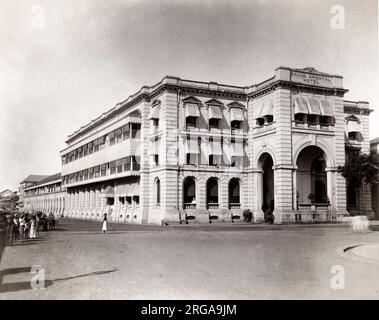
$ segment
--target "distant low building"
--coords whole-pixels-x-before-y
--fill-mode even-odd
[[[65,201],[65,196],[66,190],[62,186],[61,174],[58,173],[53,175],[47,176],[43,179],[36,183],[31,186],[24,188],[24,206],[23,211],[28,212],[36,211],[40,211],[47,214],[52,213],[55,215],[61,215],[64,213]]]
[[[17,207],[17,203],[19,199],[19,198],[16,191],[12,191],[8,189],[6,189],[0,193],[0,210],[15,210]]]
[[[25,191],[24,190],[29,187],[33,186],[37,184],[44,179],[48,177],[48,175],[37,175],[33,174],[31,175],[30,175],[21,182],[20,181],[19,192],[19,199],[18,204],[20,208],[23,208],[24,204]]]
[[[379,217],[379,184],[373,184],[371,189],[372,199],[372,208],[375,213],[375,217],[378,221]],[[372,154],[376,154],[379,159],[379,137],[376,138],[371,140],[370,143],[370,150]]]

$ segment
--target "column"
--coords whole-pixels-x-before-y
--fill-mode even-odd
[[[264,222],[264,214],[262,210],[263,190],[263,170],[259,169],[254,169],[252,175],[253,179],[253,184],[252,189],[254,194],[253,201],[253,211],[254,223],[257,223]]]

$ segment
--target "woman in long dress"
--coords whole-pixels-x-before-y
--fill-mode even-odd
[[[31,217],[30,226],[30,239],[36,238],[36,217],[34,215]]]
[[[107,214],[104,214],[104,217],[102,225],[102,232],[105,233],[106,233],[107,229]]]

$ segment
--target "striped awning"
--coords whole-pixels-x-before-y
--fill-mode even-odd
[[[189,138],[191,139],[187,139],[186,144],[186,149],[185,151],[188,155],[188,153],[193,154],[199,154],[199,150],[198,139],[196,138]]]
[[[348,121],[347,125],[348,131],[349,132],[361,132],[361,128],[360,124],[356,121]]]
[[[242,139],[241,141],[237,141],[231,144],[231,156],[244,156],[243,143]]]
[[[107,186],[102,192],[100,196],[103,197],[114,197],[115,195],[115,194],[113,186]]]
[[[254,118],[255,120],[260,118],[261,116],[261,112],[264,106],[263,102],[262,104],[258,105],[256,105],[256,106],[253,111],[254,111],[255,116]]]
[[[209,108],[209,119],[222,119],[222,111],[220,106],[212,105],[210,105]]]
[[[330,117],[334,116],[332,107],[329,102],[330,101],[325,100],[321,100],[320,103],[320,108],[322,116],[330,116]]]
[[[198,104],[190,103],[186,103],[185,106],[185,113],[186,117],[200,117],[199,107]]]
[[[305,99],[301,97],[296,97],[294,101],[294,108],[295,114],[307,114],[309,113],[307,105]]]
[[[129,115],[128,117],[127,115],[126,122],[129,123],[134,123],[141,124],[141,117],[134,115]]]
[[[212,155],[222,155],[221,141],[219,140],[216,140],[212,141],[211,145],[211,149]]]
[[[243,110],[239,108],[231,108],[231,121],[244,121],[244,119]]]
[[[271,99],[264,102],[262,107],[260,117],[271,116],[273,116],[273,103]]]
[[[310,98],[307,102],[308,110],[309,114],[314,115],[321,115],[320,105],[318,101],[316,99]]]
[[[156,107],[153,107],[150,112],[148,118],[149,119],[159,119],[160,109],[157,105]]]
[[[159,139],[155,139],[157,140],[152,141],[152,145],[150,151],[150,155],[158,155],[159,153]]]

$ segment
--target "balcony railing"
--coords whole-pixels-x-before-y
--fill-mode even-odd
[[[232,209],[240,209],[241,205],[240,203],[230,203],[229,208]]]
[[[192,209],[196,209],[196,203],[185,203],[184,205],[184,209],[188,209],[186,210]]]
[[[217,203],[208,203],[207,206],[208,209],[218,209],[219,208],[219,204]]]
[[[308,203],[298,203],[298,210],[330,210],[330,204],[328,203],[312,203],[314,204]]]

